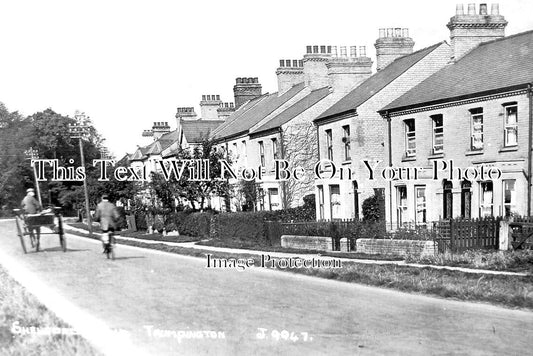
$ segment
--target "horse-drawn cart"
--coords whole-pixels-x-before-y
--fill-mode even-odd
[[[37,214],[25,214],[23,210],[19,209],[14,209],[18,236],[20,240],[24,253],[27,253],[26,240],[29,240],[32,247],[37,253],[40,249],[40,235],[53,235],[57,234],[59,237],[59,243],[64,253],[67,250],[66,241],[64,234],[62,217],[60,213],[60,208],[52,208]],[[52,232],[42,232],[41,227],[51,228]]]

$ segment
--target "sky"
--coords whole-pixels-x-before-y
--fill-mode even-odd
[[[307,45],[367,46],[367,54],[375,61],[374,45],[379,28],[396,27],[409,28],[416,50],[444,40],[449,41],[448,20],[455,15],[456,0],[429,1],[391,0],[372,1],[340,0],[317,1],[313,0],[216,1],[124,0],[0,0],[0,44],[0,100],[11,110],[27,115],[50,108],[61,114],[73,117],[75,110],[85,112],[106,140],[104,144],[119,158],[148,143],[141,135],[143,130],[151,128],[153,122],[165,121],[176,128],[176,107],[194,106],[198,114],[201,94],[219,94],[224,102],[233,102],[233,86],[237,77],[258,77],[264,92],[277,92],[276,70],[280,59],[302,59]],[[508,35],[533,29],[533,0],[507,0],[499,2],[500,12],[509,23],[506,29]]]

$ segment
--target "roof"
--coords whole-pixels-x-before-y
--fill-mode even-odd
[[[311,107],[318,102],[330,94],[330,90],[329,87],[324,87],[313,91],[290,107],[268,121],[256,129],[252,130],[251,133],[257,133],[269,130],[280,127]]]
[[[130,160],[134,161],[138,160],[142,160],[146,159],[150,155],[156,155],[161,154],[162,151],[178,139],[177,130],[174,130],[163,135],[158,139],[148,145],[143,147],[139,147],[131,156],[130,154]]]
[[[224,120],[184,120],[182,119],[180,123],[185,137],[188,143],[198,143],[207,138],[210,134],[212,132],[224,122]]]
[[[397,58],[387,66],[370,77],[358,86],[323,113],[313,121],[319,121],[330,117],[335,116],[354,110],[372,97],[398,77],[445,42],[443,41],[426,48],[419,50],[408,55]]]
[[[243,133],[247,133],[249,129],[258,123],[300,92],[305,88],[304,83],[299,83],[290,88],[288,91],[278,96],[278,93],[268,94],[261,97],[257,100],[249,104],[254,104],[248,109],[242,111],[238,110],[234,113],[235,117],[230,116],[230,118],[212,135],[217,139],[221,139],[231,137]]]
[[[451,101],[524,85],[533,82],[533,31],[529,31],[481,44],[454,63],[440,70],[386,106],[380,111],[400,110],[404,108],[430,105],[445,101]]]

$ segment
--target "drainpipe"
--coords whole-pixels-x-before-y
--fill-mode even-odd
[[[286,159],[285,154],[284,142],[283,139],[284,139],[283,134],[283,130],[280,126],[279,129],[279,135],[280,149],[280,153],[281,159]],[[286,209],[290,207],[286,206],[289,204],[286,200],[286,189],[287,189],[285,181],[280,181],[281,185],[283,197],[282,199],[283,209]]]
[[[388,112],[384,112],[386,113],[382,116],[387,120],[388,138],[388,161],[389,167],[392,167],[392,144],[391,139],[392,141],[391,128],[391,119]],[[389,205],[390,227],[391,231],[393,228],[392,217],[393,219],[392,197],[392,182],[393,181],[389,180]]]
[[[529,99],[529,131],[527,155],[527,216],[531,216],[531,172],[532,168],[531,165],[531,154],[533,134],[533,92],[532,85],[531,83],[527,85],[527,92]]]

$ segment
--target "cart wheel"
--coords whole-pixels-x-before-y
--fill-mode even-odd
[[[18,234],[21,244],[24,254],[28,253],[25,245],[23,232],[21,226],[21,222],[19,217],[16,217],[17,234]]]

